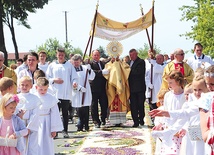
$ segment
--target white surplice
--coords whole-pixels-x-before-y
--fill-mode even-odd
[[[44,72],[45,73],[46,73],[49,63],[47,62],[45,62],[45,64],[38,63],[38,68]]]
[[[53,86],[53,85],[49,83],[49,86],[47,92],[52,95],[55,96],[56,96],[57,91]],[[38,84],[33,84],[32,88],[30,89],[30,93],[35,94],[37,93],[36,86]]]
[[[46,75],[49,80],[50,83],[54,85],[52,86],[57,90],[56,97],[59,99],[67,100],[71,100],[72,96],[72,91],[70,90],[74,89],[72,87],[74,81],[75,83],[78,77],[75,69],[71,63],[67,61],[67,62],[61,64],[56,61],[57,62],[52,62],[48,67],[47,72],[46,70]],[[63,82],[62,84],[53,83],[53,80],[56,78],[60,78],[64,81]]]
[[[207,56],[203,54],[200,56],[200,59],[195,55],[187,59],[187,63],[194,71],[198,68],[200,68],[198,67],[205,68],[205,70],[208,66],[213,65],[214,65],[214,61],[212,60],[210,56]]]
[[[157,95],[160,89],[162,82],[162,77],[165,65],[166,64],[162,65],[158,64],[155,62],[151,67],[151,65],[150,63],[150,68],[148,68],[147,67],[145,81],[146,82],[147,90],[148,92],[148,89],[151,89],[147,87],[152,84],[153,86],[153,88],[151,92],[152,92],[152,99],[151,103],[156,103],[157,101]],[[151,69],[152,66],[154,68],[152,69]],[[151,82],[151,78],[152,76],[152,80]]]
[[[87,79],[86,82],[86,89],[87,89],[85,93],[84,94],[84,101],[82,105],[82,97],[83,93],[81,91],[81,87],[84,87],[85,80],[86,76],[87,66],[83,65],[82,64],[82,69],[84,70],[80,71],[77,72],[78,76],[78,89],[75,89],[77,90],[72,89],[72,107],[76,107],[76,108],[84,106],[90,106],[91,104],[92,99],[92,95],[90,86],[89,81],[94,79],[95,78],[95,74],[93,70],[90,70],[88,73]]]
[[[17,108],[18,111],[22,110],[26,112],[25,113],[22,118],[30,132],[28,136],[25,140],[26,147],[26,151],[25,151],[27,155],[39,155],[38,152],[38,129],[39,121],[38,123],[39,111],[39,106],[41,103],[40,99],[35,95],[30,93],[19,93],[18,96],[20,100],[16,108]]]
[[[42,104],[40,105],[39,116],[39,120],[38,139],[38,144],[39,146],[38,151],[40,155],[54,155],[54,142],[52,137],[51,136],[51,132],[63,131],[63,126],[59,111],[57,103],[60,101],[55,97],[48,93],[44,94],[46,95],[41,95],[37,94],[37,95],[40,99]]]

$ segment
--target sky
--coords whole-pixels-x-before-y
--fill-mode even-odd
[[[87,44],[92,21],[94,17],[97,1],[98,0],[51,0],[44,8],[39,10],[34,14],[29,14],[28,23],[31,27],[31,30],[17,24],[15,25],[16,39],[18,44],[19,52],[27,52],[31,50],[37,50],[37,47],[45,43],[48,38],[56,38],[62,44],[66,41],[65,22],[65,11],[67,11],[67,29],[68,41],[71,42],[72,46],[76,48],[81,48],[84,53]],[[190,51],[193,47],[195,42],[188,40],[184,37],[180,37],[179,35],[190,31],[193,24],[192,22],[180,21],[183,12],[178,9],[184,5],[193,5],[193,0],[155,0],[155,14],[156,22],[154,26],[154,44],[160,49],[162,54],[171,54],[176,48],[180,48],[186,51]],[[145,14],[147,13],[152,6],[152,0],[99,0],[99,4],[98,11],[107,18],[122,22],[129,22],[138,19],[141,15],[140,5],[141,3]],[[146,42],[148,45],[148,40],[146,35],[146,31],[141,31],[141,32],[124,40],[120,41],[123,46],[123,51],[122,56],[128,55],[128,51],[132,48],[140,49]],[[9,29],[5,26],[4,28],[6,48],[8,52],[14,53],[14,49]],[[108,45],[109,41],[97,38],[94,37],[92,49],[96,49],[100,46],[106,47]],[[151,26],[148,30],[151,38]],[[89,53],[88,49],[87,53]]]

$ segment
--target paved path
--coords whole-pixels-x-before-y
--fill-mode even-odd
[[[69,122],[68,131],[69,131],[68,133],[70,137],[70,138],[64,139],[61,133],[58,134],[58,138],[54,140],[55,151],[55,155],[69,155],[76,154],[76,153],[80,148],[80,147],[83,143],[90,132],[77,132],[77,130],[75,124],[76,123],[72,124],[71,122]],[[92,130],[92,127],[91,128]]]

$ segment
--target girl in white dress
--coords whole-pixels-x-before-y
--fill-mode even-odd
[[[186,134],[184,143],[182,144],[184,148],[183,151],[184,154],[189,154],[200,155],[205,154],[204,141],[203,143],[202,137],[195,138],[195,137],[191,135],[191,130],[194,126],[195,129],[197,127],[199,132],[201,132],[200,127],[200,120],[199,109],[196,109],[194,115],[189,115],[191,116],[182,118],[184,123],[185,121],[186,123],[184,127],[185,128],[187,132]],[[192,86],[193,93],[191,94],[189,94],[188,102],[185,102],[182,108],[182,110],[191,109],[195,106],[194,104],[200,99],[202,94],[208,92],[205,81],[204,76],[198,75],[193,79]],[[176,120],[176,117],[175,118]],[[182,123],[181,124],[182,126]]]
[[[197,130],[194,130],[194,135],[191,134],[190,130],[193,126],[198,128],[199,133],[201,132],[200,129],[199,124],[200,126],[200,121],[198,103],[204,103],[206,102],[201,102],[201,96],[203,96],[202,98],[207,95],[202,94],[208,92],[205,81],[204,77],[199,75],[193,79],[192,85],[193,93],[189,95],[189,102],[185,102],[181,110],[167,111],[159,110],[154,110],[150,112],[150,115],[155,116],[164,116],[168,117],[173,118],[175,122],[174,124],[177,128],[177,132],[185,123],[185,126],[187,133],[185,137],[187,139],[183,139],[182,144],[182,148],[180,154],[186,154],[203,155],[205,154],[205,150],[204,143],[201,136],[195,132]],[[178,123],[176,120],[179,118],[183,120]]]
[[[206,148],[206,155],[214,155],[214,125],[213,124],[214,120],[214,65],[208,67],[205,72],[205,79],[207,87],[208,88],[210,92],[205,94],[201,99],[199,103],[200,113],[200,124],[202,133],[202,137],[204,141],[207,145],[208,144]]]
[[[28,135],[25,139],[26,149],[25,151],[27,155],[39,155],[38,152],[38,118],[39,106],[41,103],[40,99],[35,95],[30,93],[30,89],[32,88],[32,79],[28,76],[23,76],[19,81],[19,87],[21,91],[22,92],[18,94],[20,101],[17,106],[16,109],[18,113],[17,115],[21,117],[19,118],[22,118],[25,123],[25,124],[29,130],[29,134]]]
[[[183,88],[185,80],[181,72],[176,70],[172,71],[171,71],[166,78],[167,81],[169,86],[170,91],[164,95],[164,109],[167,110],[174,110],[181,109],[182,106],[185,101],[185,98]],[[180,151],[181,142],[182,140],[183,130],[181,130],[177,133],[173,133],[173,120],[170,118],[165,118],[163,122],[153,128],[153,130],[172,130],[172,134],[169,136],[164,136],[159,132],[153,131],[153,136],[156,136],[162,138],[162,142],[161,147],[160,154],[167,154],[174,155],[178,155]]]

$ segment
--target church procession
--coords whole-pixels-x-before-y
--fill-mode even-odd
[[[0,50],[0,155],[67,155],[71,154],[84,155],[133,155],[137,154],[144,155],[214,155],[214,62],[212,58],[204,53],[204,45],[199,42],[192,44],[194,55],[187,58],[182,47],[174,49],[170,55],[159,52],[154,47],[154,28],[156,21],[154,13],[154,0],[150,10],[144,14],[141,7],[142,15],[137,19],[126,23],[113,20],[103,16],[98,10],[99,2],[98,0],[91,26],[90,33],[84,54],[69,53],[69,59],[66,59],[66,48],[60,46],[55,49],[55,60],[49,62],[47,51],[43,50],[27,52],[22,58],[17,60],[17,65],[8,67],[4,64],[6,59],[5,52]],[[128,54],[123,56],[124,50],[121,41],[130,37],[144,30],[150,44],[145,59],[141,58],[138,50],[134,47],[128,50]],[[110,41],[106,46],[107,58],[102,57],[102,52],[97,48],[92,46],[94,37]],[[151,37],[147,29],[151,27]]]

